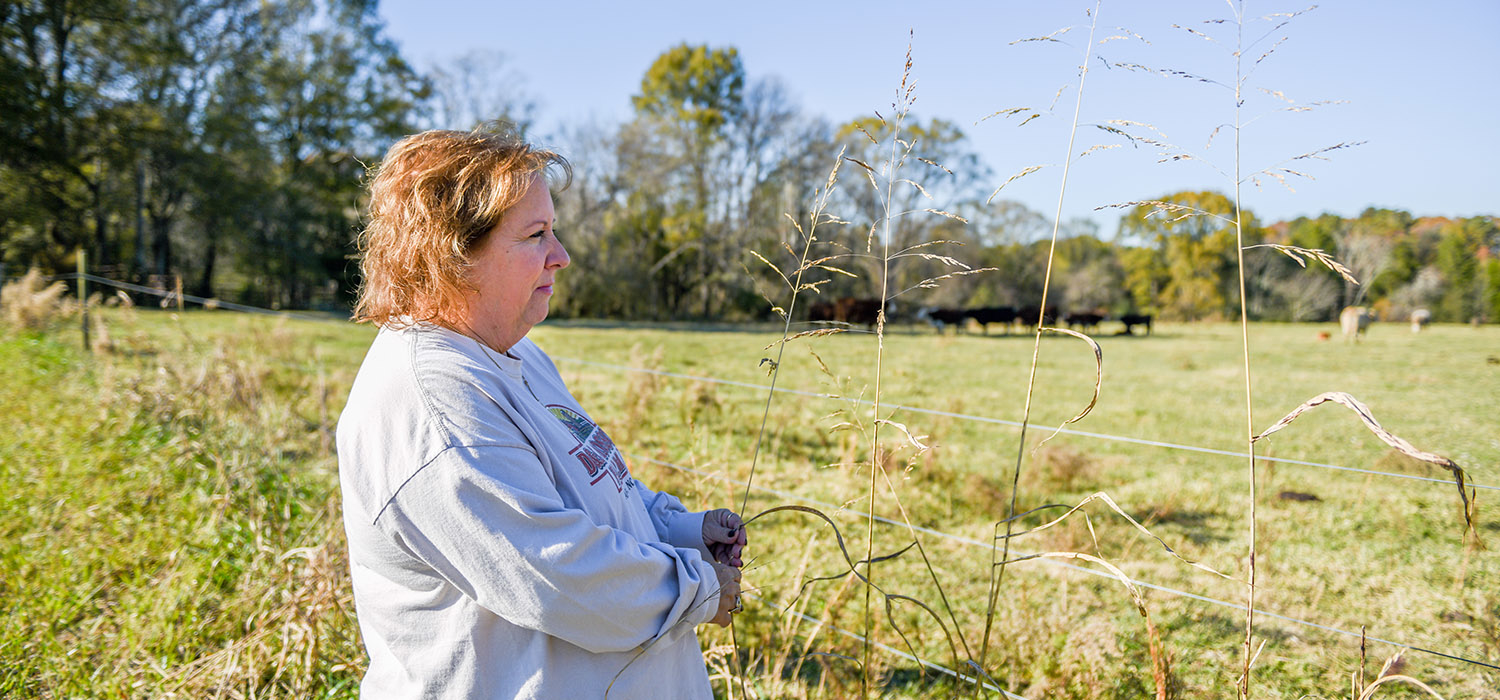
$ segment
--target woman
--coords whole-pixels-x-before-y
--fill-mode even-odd
[[[601,698],[708,698],[712,694],[693,626],[707,622],[726,626],[739,607],[739,558],[746,539],[740,517],[725,509],[690,514],[674,496],[654,492],[635,479],[611,440],[570,394],[548,356],[524,336],[545,317],[556,276],[570,261],[556,233],[547,169],[569,172],[565,159],[503,133],[434,131],[407,137],[393,146],[372,180],[369,224],[360,239],[364,280],[354,318],[381,327],[354,382],[338,427],[338,457],[357,613],[370,664],[361,689],[366,698]]]

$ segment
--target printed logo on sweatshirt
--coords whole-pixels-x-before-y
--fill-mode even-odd
[[[634,486],[628,468],[611,439],[604,430],[579,413],[565,406],[552,404],[547,406],[548,410],[563,423],[580,445],[568,451],[583,465],[591,480],[590,485],[597,485],[608,476],[618,492],[631,491]]]

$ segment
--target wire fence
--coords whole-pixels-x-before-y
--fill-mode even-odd
[[[650,375],[812,398],[850,400],[830,393],[813,392],[732,380],[711,376],[680,373],[552,355],[554,361]],[[1045,426],[1033,423],[1027,428],[1043,428],[1065,434],[1096,439],[1227,457],[1248,458],[1249,453],[1151,439]],[[1452,480],[1257,454],[1256,459],[1261,461],[1446,485],[1453,485]],[[344,323],[348,319],[268,309],[182,294],[183,300],[209,307],[310,321]],[[1019,421],[884,402],[883,406],[894,410],[1018,428],[1025,425]],[[95,283],[109,285],[125,290],[171,298],[177,296],[175,292],[84,274],[83,278]],[[1480,490],[1500,491],[1500,487],[1476,482],[1465,482],[1468,487]],[[80,278],[77,272],[51,276],[49,280],[71,280]],[[874,405],[873,400],[857,399],[859,405]]]
[[[787,499],[829,508],[831,512],[878,522],[888,526],[907,527],[930,536],[980,548],[998,549],[996,544],[924,527],[917,526],[757,484],[752,485],[718,473],[707,472],[643,455],[627,454],[629,458],[699,476],[720,480]],[[269,309],[220,301],[106,278],[90,274],[69,273],[51,276],[48,280],[84,280],[129,291],[189,302],[212,308],[307,321],[347,323],[347,319]],[[842,399],[832,394],[782,388],[709,376],[663,371],[554,355],[557,362],[763,391],[817,399]],[[1303,627],[1369,641],[1499,671],[1499,665],[1381,637],[1374,636],[1257,608],[1255,614]],[[1174,450],[1233,457],[1249,457],[1247,453],[1148,439],[1063,428],[1060,433]],[[1256,456],[1263,461],[1415,481],[1452,485],[1448,480],[1278,457]],[[1246,605],[1131,578],[1132,585],[1244,613]],[[1020,421],[895,404],[882,404],[891,409],[996,425],[1023,427]],[[971,675],[928,661],[871,639],[871,644],[883,651],[969,683],[979,682]],[[1090,576],[1117,580],[1113,574],[1062,561],[1043,558],[1044,563]],[[861,635],[787,609],[781,611],[830,628],[840,634],[864,642]],[[983,682],[984,689],[995,691],[1015,700],[1026,699]],[[1469,488],[1500,491],[1498,486],[1470,483]],[[860,399],[858,404],[873,405],[872,401]],[[1012,552],[1018,556],[1029,556],[1023,552]]]
[[[817,619],[796,610],[782,609],[783,614],[788,614],[821,627],[826,627],[842,635],[862,643],[869,642],[872,646],[892,655],[898,656],[930,669],[972,685],[977,683],[982,688],[993,692],[997,692],[1012,700],[1029,700],[1023,696],[1017,695],[986,682],[980,681],[975,677],[922,658],[875,640],[871,640],[857,633]],[[747,593],[743,597],[767,603],[762,597]]]
[[[1322,624],[1271,611],[1256,608],[1256,614],[1284,621],[1296,625],[1333,633],[1356,639],[1360,638],[1398,648],[1407,649],[1491,669],[1500,670],[1500,666],[1415,645]],[[832,512],[860,519],[871,519],[884,525],[905,528],[907,523],[842,506],[757,484],[749,488],[783,498],[823,507]],[[1129,580],[1133,585],[1245,613],[1245,604],[1222,600],[1133,578]],[[728,482],[744,487],[747,483],[718,473],[708,472],[638,454],[626,454],[632,459],[704,477]],[[971,538],[911,524],[911,529],[925,534],[975,547],[999,550],[996,545]],[[1043,558],[1044,564],[1078,572],[1095,577],[1118,581],[1113,574],[1066,562]],[[1012,548],[1011,553],[1014,557],[1025,557],[1033,554]]]
[[[1200,453],[1243,458],[1250,456],[1246,453],[1147,439],[1044,426],[1032,422],[1028,428],[1042,428],[1070,435]],[[765,391],[774,390],[771,386],[707,376],[676,373],[553,355],[556,361],[702,382]],[[1452,486],[1454,482],[1449,480],[1285,458],[1257,455],[1257,460],[1440,484]],[[958,419],[975,422],[1017,427],[1023,426],[1023,422],[977,415],[952,412],[885,402],[880,405],[889,409]],[[811,398],[855,401],[859,404],[873,406],[874,402],[867,399],[856,400],[827,393],[810,392],[776,387],[774,392]],[[1500,490],[1500,487],[1465,481],[1468,487],[1485,490]]]
[[[98,284],[106,285],[128,291],[161,297],[169,303],[179,298],[184,301],[194,303],[209,308],[311,321],[344,323],[348,319],[329,316],[325,316],[264,308],[230,302],[116,280],[85,273],[68,273],[45,277],[50,281],[69,281],[81,279]]]

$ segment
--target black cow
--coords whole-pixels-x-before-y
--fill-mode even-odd
[[[1057,309],[1053,306],[1048,306],[1044,309],[1034,306],[1020,308],[1017,320],[1024,325],[1028,327],[1035,328],[1039,314],[1041,315],[1041,322],[1045,325],[1054,324],[1058,317]]]
[[[1118,320],[1124,324],[1124,330],[1120,333],[1123,335],[1134,335],[1133,330],[1134,326],[1144,326],[1146,335],[1151,335],[1153,318],[1151,314],[1127,314],[1119,316]]]
[[[962,332],[966,321],[970,316],[970,312],[960,309],[936,307],[924,307],[917,312],[917,318],[932,325],[937,333],[941,334],[947,326],[955,326],[958,332]]]
[[[824,301],[813,301],[809,307],[809,321],[816,323],[834,321],[836,317],[836,308],[834,302]]]
[[[1097,327],[1105,318],[1103,314],[1092,312],[1086,312],[1075,311],[1065,314],[1064,321],[1069,328],[1076,328],[1086,332],[1092,329],[1097,330]]]
[[[835,320],[853,325],[864,325],[872,328],[876,325],[882,306],[880,299],[844,297],[839,299],[835,303]]]
[[[1018,319],[1018,311],[1015,307],[1007,306],[997,306],[993,307],[979,307],[968,311],[968,317],[978,323],[986,336],[989,324],[996,323],[1002,324],[1004,333],[1009,334],[1010,326]]]

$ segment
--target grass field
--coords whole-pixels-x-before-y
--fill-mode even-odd
[[[0,469],[9,487],[0,498],[0,695],[11,697],[353,697],[363,661],[348,588],[331,431],[372,330],[345,324],[289,321],[216,312],[168,313],[114,310],[105,323],[114,349],[94,356],[79,351],[77,330],[0,331],[0,402],[12,417],[0,437]],[[1464,545],[1461,505],[1454,484],[1267,461],[1259,466],[1259,610],[1500,666],[1500,563],[1493,552]],[[940,412],[885,411],[933,449],[917,452],[892,426],[881,429],[891,485],[876,501],[879,516],[915,524],[931,570],[916,549],[875,564],[869,575],[885,590],[922,601],[941,614],[942,625],[904,600],[875,616],[877,641],[953,668],[980,652],[994,524],[1006,514],[1019,429],[965,418],[1020,419],[1032,344],[1030,337],[938,336],[898,326],[886,340],[881,401]],[[700,507],[740,505],[766,391],[724,382],[764,385],[775,332],[556,323],[534,329],[580,400],[631,456],[635,475]],[[1377,325],[1358,346],[1318,340],[1316,326],[1259,324],[1250,327],[1257,431],[1321,391],[1345,390],[1366,403],[1386,428],[1422,449],[1451,457],[1481,486],[1500,483],[1500,327],[1437,326],[1416,337],[1400,325]],[[752,523],[746,582],[756,592],[736,626],[737,656],[727,632],[701,629],[713,670],[743,674],[759,697],[848,697],[858,688],[860,644],[834,630],[863,631],[864,592],[845,573],[831,527],[808,513],[780,511]],[[1030,698],[1137,698],[1156,693],[1147,627],[1123,585],[1087,562],[1034,560],[1008,567],[985,668],[1005,690]],[[1245,458],[1064,433],[1024,457],[1019,508],[1078,503],[1102,491],[1181,555],[1239,580],[1245,577],[1249,496]],[[871,407],[850,401],[873,393],[874,337],[850,334],[795,341],[784,357],[777,387],[842,399],[776,394],[746,515],[784,504],[813,505],[836,522],[856,560],[866,551]],[[1104,377],[1099,405],[1073,430],[1237,452],[1246,428],[1238,326],[1164,324],[1152,338],[1102,337]],[[1146,584],[1144,599],[1170,661],[1169,687],[1176,697],[1233,697],[1243,635],[1243,609],[1176,595],[1162,587],[1242,606],[1245,586],[1186,565],[1098,501],[1055,526],[1014,539],[1014,551],[1094,554]],[[1258,616],[1255,697],[1347,697],[1361,660],[1359,638],[1274,617]],[[1259,445],[1258,455],[1442,480],[1448,474],[1392,452],[1340,406],[1317,408]],[[1093,354],[1078,340],[1043,340],[1028,448],[1088,403],[1093,391]],[[1500,670],[1409,650],[1399,668],[1448,698],[1500,697]],[[876,653],[887,697],[921,697],[958,692],[941,677],[893,654]],[[1500,534],[1488,489],[1478,491],[1478,535],[1493,548]],[[876,554],[895,552],[913,541],[905,526],[874,527]],[[1397,648],[1371,640],[1363,668],[1368,683]],[[720,379],[713,382],[625,371],[624,365]],[[1020,521],[1018,532],[1062,513],[1051,509]],[[1416,691],[1386,684],[1377,697],[1418,697]]]

